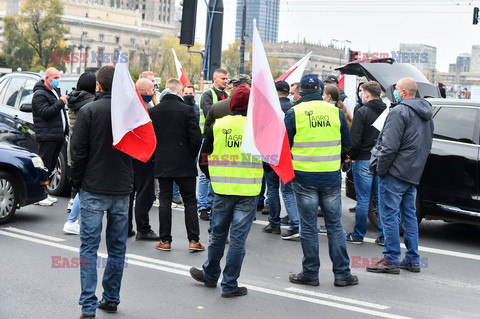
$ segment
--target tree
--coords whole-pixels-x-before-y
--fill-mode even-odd
[[[224,67],[228,72],[230,77],[231,78],[237,74],[239,70],[240,64],[240,49],[241,41],[240,39],[229,45],[228,49],[227,49],[222,52],[222,63]],[[268,55],[267,51],[267,58],[274,79],[283,74],[283,65],[285,64],[285,60],[277,57]],[[245,73],[249,75],[252,71],[252,63],[251,59],[252,55],[252,44],[247,44],[245,52],[245,57],[248,61],[245,61]]]
[[[59,0],[26,0],[22,6],[18,17],[6,16],[4,20],[4,36],[6,40],[4,50],[12,65],[17,65],[25,69],[29,69],[33,66],[39,65],[45,68],[51,65],[52,51],[69,52],[65,45],[64,36],[68,31],[63,25],[61,18],[63,11],[63,3]]]
[[[189,79],[191,83],[198,83],[200,76],[202,65],[202,60],[200,54],[188,53],[186,47],[179,44],[179,39],[172,34],[166,34],[160,39],[151,41],[140,49],[139,55],[139,59],[134,67],[141,70],[151,70],[155,75],[160,77],[164,80],[178,77],[172,51],[173,48],[181,64],[184,71]],[[197,44],[190,49],[192,50],[199,51],[201,46]]]

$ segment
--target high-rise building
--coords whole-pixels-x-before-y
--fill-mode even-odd
[[[278,38],[278,30],[279,14],[280,0],[264,0],[260,1],[256,0],[237,0],[236,19],[235,39],[241,39],[242,31],[243,2],[246,1],[246,43],[252,43],[253,25],[253,19],[256,19],[256,25],[263,42],[277,42]]]
[[[413,43],[400,43],[400,52],[396,54],[407,54],[407,60],[405,60],[403,55],[399,55],[403,60],[404,63],[409,63],[413,65],[419,70],[424,73],[434,73],[436,70],[436,62],[437,48],[429,45]]]
[[[480,73],[480,45],[472,45],[471,59],[470,62],[471,62],[470,67],[470,72],[475,73]]]
[[[463,53],[458,56],[457,55],[456,64],[456,71],[459,73],[470,72],[470,66],[471,58],[470,54],[466,53]]]
[[[175,15],[174,0],[97,0],[98,3],[103,5],[129,10],[138,10],[141,14],[143,22],[145,21],[163,24],[173,25],[175,21]]]

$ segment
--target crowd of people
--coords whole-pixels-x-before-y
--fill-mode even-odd
[[[289,240],[299,238],[303,255],[301,271],[288,277],[292,283],[318,286],[320,265],[318,232],[323,230],[327,235],[335,287],[358,285],[358,277],[351,273],[347,243],[362,244],[366,231],[367,214],[372,192],[378,209],[379,231],[375,243],[384,246],[384,258],[366,269],[371,272],[398,274],[402,268],[414,272],[420,272],[418,248],[418,229],[415,212],[415,193],[432,143],[433,127],[431,105],[425,100],[415,97],[417,87],[414,79],[404,78],[397,83],[394,93],[396,105],[390,112],[381,131],[372,125],[387,108],[380,97],[382,92],[380,85],[372,80],[358,86],[354,115],[349,113],[342,101],[348,96],[338,86],[338,78],[332,74],[322,81],[315,74],[308,74],[291,86],[283,80],[275,83],[290,145],[295,179],[285,184],[268,164],[243,156],[239,144],[244,131],[252,81],[249,75],[239,74],[230,79],[226,70],[217,68],[213,75],[213,84],[196,102],[193,84],[182,85],[178,79],[168,79],[162,93],[155,89],[154,74],[148,70],[141,74],[136,85],[152,122],[157,142],[155,152],[147,162],[138,161],[112,147],[111,100],[114,66],[104,66],[95,74],[85,73],[80,76],[76,90],[63,97],[58,90],[59,71],[49,67],[44,78],[35,85],[32,104],[34,121],[41,156],[49,172],[53,172],[59,152],[68,135],[68,160],[71,170],[72,193],[68,208],[70,214],[63,228],[65,232],[81,235],[80,258],[88,262],[80,269],[82,318],[94,318],[97,308],[115,313],[119,304],[127,238],[135,236],[135,240],[154,241],[156,250],[169,251],[173,248],[172,225],[172,208],[183,203],[188,251],[205,251],[200,241],[199,220],[209,221],[209,241],[207,257],[201,268],[191,267],[190,272],[192,278],[211,288],[216,287],[222,270],[220,264],[229,243],[221,284],[223,298],[247,295],[247,288],[237,284],[246,252],[245,243],[258,210],[268,214],[268,224],[261,231]],[[341,165],[351,163],[357,199],[354,229],[346,234],[342,224],[341,183]],[[96,296],[97,276],[96,259],[101,238],[103,217],[105,213],[108,259],[102,281],[104,290],[100,301]],[[154,205],[159,207],[159,234],[150,226],[149,213]],[[398,222],[400,216],[407,252],[402,260]],[[287,214],[282,218],[279,190]],[[323,215],[325,226],[318,228],[318,215]],[[41,205],[51,205],[56,199],[49,197]],[[234,161],[215,160],[226,156]],[[288,226],[282,234],[281,224]]]

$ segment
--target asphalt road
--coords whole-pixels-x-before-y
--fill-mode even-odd
[[[364,268],[367,261],[374,257],[381,257],[382,247],[374,244],[376,233],[369,224],[365,242],[361,245],[347,245],[352,262],[352,273],[358,275],[360,283],[356,286],[340,288],[334,287],[331,261],[328,256],[327,237],[319,234],[321,260],[320,287],[312,287],[290,284],[288,276],[301,270],[302,251],[299,240],[285,241],[278,235],[264,233],[260,230],[267,222],[267,216],[258,214],[247,241],[247,252],[239,282],[249,288],[248,296],[229,299],[220,298],[221,288],[207,288],[192,279],[187,272],[191,266],[200,267],[207,257],[207,252],[189,253],[183,218],[183,210],[174,208],[172,252],[156,251],[153,242],[136,241],[129,237],[127,252],[128,264],[125,270],[118,313],[109,315],[98,309],[97,318],[336,318],[480,318],[480,277],[479,273],[480,251],[479,227],[451,224],[438,221],[423,221],[420,227],[420,253],[425,262],[421,274],[402,271],[400,275],[377,274],[367,273]],[[79,236],[63,234],[62,230],[66,217],[67,198],[59,198],[59,202],[50,207],[28,206],[19,210],[10,224],[0,226],[0,318],[78,318],[81,312],[78,302],[80,291],[79,268],[52,268],[53,258],[78,258]],[[354,214],[347,211],[355,202],[343,197],[343,227],[348,233],[353,228]],[[208,244],[208,222],[200,221],[201,243]],[[154,230],[158,230],[158,210],[154,207],[149,214]],[[103,239],[99,252],[107,253]],[[101,296],[102,290],[100,282],[97,289],[97,296]],[[103,270],[98,271],[100,279]]]

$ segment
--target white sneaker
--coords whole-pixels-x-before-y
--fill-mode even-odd
[[[80,226],[77,219],[77,221],[73,222],[67,221],[64,225],[63,231],[66,233],[79,235],[78,234],[80,233]]]
[[[159,200],[160,199],[156,198],[153,204],[154,207],[159,207],[160,205]]]
[[[67,205],[67,211],[70,212],[72,210],[73,206],[73,199],[70,199]]]
[[[176,208],[179,206],[177,204],[172,202],[171,205],[172,208]]]
[[[58,199],[53,197],[49,195],[47,195],[47,198],[50,202],[55,203],[59,200]]]
[[[54,203],[49,200],[48,201],[48,196],[47,198],[41,201],[34,203],[35,205],[46,206],[52,206],[53,204]]]

